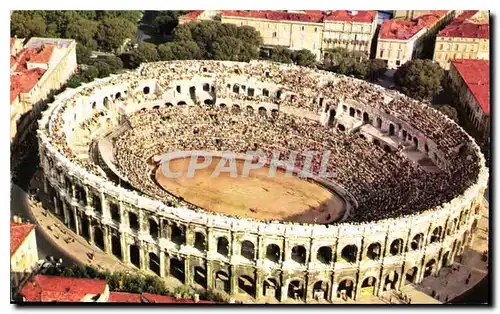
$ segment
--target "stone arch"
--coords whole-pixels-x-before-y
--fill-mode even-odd
[[[448,267],[450,251],[446,251],[448,252],[444,253],[442,260],[442,267]]]
[[[146,95],[150,93],[150,88],[147,86],[146,85],[143,89],[143,93]]]
[[[273,297],[277,299],[278,300],[280,299],[281,291],[280,287],[279,282],[276,278],[270,277],[264,280],[263,289],[264,289],[263,294],[266,297]]]
[[[204,102],[205,105],[213,105],[213,101],[210,99],[205,99]]]
[[[397,284],[399,277],[399,275],[397,271],[392,271],[394,272],[388,273],[385,277],[383,291],[392,290],[398,289],[397,288]]]
[[[104,234],[102,230],[99,226],[95,226],[94,229],[94,242],[97,247],[104,251],[105,248],[104,243],[105,239],[104,238]]]
[[[81,220],[81,231],[83,238],[84,238],[88,241],[90,241],[89,224],[90,226],[89,218],[85,216]]]
[[[390,246],[390,248],[389,250],[391,255],[394,256],[399,255],[403,253],[404,246],[403,245],[404,243],[402,239],[400,238],[393,240]]]
[[[321,280],[318,281],[314,283],[312,292],[313,294],[313,298],[316,300],[320,300],[327,299],[327,295],[329,290],[329,283],[325,281]]]
[[[217,253],[227,257],[229,254],[229,242],[226,237],[222,236],[218,238],[217,243]]]
[[[329,264],[332,262],[333,258],[333,252],[331,247],[327,246],[323,246],[319,248],[317,252],[317,260],[322,263],[325,264]]]
[[[207,287],[207,276],[206,269],[200,266],[196,266],[195,268],[194,266],[194,282],[206,289]]]
[[[76,233],[76,223],[74,215],[72,211],[70,209],[69,216],[69,225],[70,229]],[[66,203],[67,204],[67,208],[70,206]]]
[[[360,133],[359,132],[359,137],[363,139],[364,140],[366,140],[366,136],[364,134]]]
[[[265,88],[264,88],[262,92],[262,95],[265,97],[269,97],[269,90]]]
[[[361,295],[374,295],[377,282],[377,279],[373,276],[368,276],[370,277],[366,277],[362,282],[361,287]]]
[[[129,224],[130,229],[137,231],[139,230],[139,222],[138,217],[135,213],[131,212],[128,212],[128,216]]]
[[[429,276],[433,274],[435,274],[434,273],[436,269],[436,261],[435,259],[431,259],[426,263],[424,271],[424,278]]]
[[[332,127],[334,124],[335,119],[336,115],[336,111],[334,109],[330,109],[328,121],[328,126]]]
[[[377,117],[376,122],[376,127],[380,129],[381,127],[382,129],[382,122],[381,118]]]
[[[210,85],[208,83],[204,83],[206,84],[203,84],[203,91],[209,92],[210,90]]]
[[[194,244],[195,248],[199,250],[200,251],[205,251],[206,249],[206,238],[204,234],[200,232],[196,232],[195,235],[195,240]]]
[[[471,226],[471,232],[474,233],[477,231],[478,224],[478,220],[476,219],[475,218]]]
[[[368,123],[370,122],[369,115],[367,112],[364,112],[363,115],[363,122]]]
[[[247,259],[253,261],[255,257],[255,247],[253,243],[250,241],[246,240],[241,243],[241,250],[240,254]]]
[[[347,245],[343,248],[341,252],[341,256],[343,260],[349,263],[355,263],[357,258],[358,249],[356,245],[354,244],[350,244],[352,245]]]
[[[341,281],[338,286],[337,292],[337,296],[343,298],[343,296],[353,299],[354,293],[354,282],[352,279],[348,278]]]
[[[241,109],[239,105],[237,104],[233,104],[232,109],[231,107],[231,112],[234,114],[239,114],[241,111]]]
[[[115,235],[114,234],[111,238],[111,240],[112,254],[119,259],[122,260],[121,242],[119,236]]]
[[[273,118],[277,118],[279,114],[279,111],[276,109],[272,109],[271,112],[271,117]]]
[[[160,276],[160,259],[155,253],[151,252],[149,254],[149,269],[153,272],[159,276]]]
[[[294,299],[304,300],[304,295],[305,297],[304,290],[304,284],[303,280],[297,279],[290,281],[290,282],[288,286],[288,297]]]
[[[356,116],[357,118],[361,118],[362,114],[361,110],[357,109],[356,110]]]
[[[421,233],[417,233],[413,238],[410,244],[410,246],[411,250],[415,251],[416,250],[420,250],[422,247],[422,242],[423,244],[424,235]]]
[[[160,107],[159,105],[156,105],[152,107],[153,110],[157,110],[161,108]]]
[[[351,107],[349,109],[349,114],[351,117],[355,117],[355,109]]]
[[[424,148],[426,153],[430,152],[429,151],[429,148],[427,143],[425,143]]]
[[[158,239],[159,233],[159,227],[157,223],[154,219],[149,218],[148,221],[149,228],[149,232],[153,239]]]
[[[137,267],[138,268],[140,268],[140,253],[138,245],[132,244],[129,246],[130,262],[130,263]]]
[[[232,89],[233,93],[239,94],[240,88],[239,89],[239,84],[234,84]]]
[[[387,153],[393,152],[392,151],[389,145],[385,144],[384,143],[383,150]]]
[[[418,269],[416,266],[414,266],[407,271],[405,275],[406,284],[416,283],[417,279]]]
[[[247,90],[247,94],[249,97],[253,97],[255,94],[255,89],[253,88],[248,88]]]
[[[258,111],[259,115],[263,116],[267,116],[267,109],[265,107],[261,106],[262,107],[259,107]]]
[[[419,146],[419,142],[417,138],[415,137],[413,137],[413,142],[415,146],[415,147],[417,150]]]
[[[248,105],[247,107],[246,105],[246,110],[247,114],[253,114],[254,112],[254,110],[252,106]]]
[[[291,255],[291,259],[296,262],[300,264],[305,264],[306,262],[307,256],[307,252],[304,246],[300,245],[299,245],[292,247]]]
[[[120,99],[121,98],[121,94],[122,93],[118,92],[115,94],[115,99]]]
[[[170,275],[171,275],[177,279],[182,283],[186,282],[185,281],[185,264],[184,259],[180,258],[180,259],[174,257],[170,257]]]
[[[243,275],[238,278],[238,285],[239,291],[242,291],[246,293],[252,297],[255,297],[255,283],[254,279],[247,275]]]
[[[368,258],[372,260],[379,260],[382,254],[381,246],[380,243],[373,243],[368,246],[366,255],[367,255]]]
[[[106,109],[109,109],[109,100],[107,96],[105,98],[104,96],[103,103],[103,104]]]
[[[215,273],[215,285],[216,289],[229,293],[230,291],[230,278],[226,272],[222,270],[220,270]]]
[[[186,242],[185,228],[182,226],[177,226],[176,224],[172,224],[171,227],[171,241],[176,244],[179,245],[184,245]]]
[[[395,134],[395,127],[391,122],[389,125],[389,136],[394,136]]]
[[[377,146],[380,146],[380,141],[377,139],[373,139],[373,144]]]
[[[118,205],[114,203],[110,202],[112,203],[109,203],[110,212],[112,220],[116,221],[116,222],[120,223],[121,221],[120,211]]]
[[[185,106],[186,104],[186,102],[184,101],[179,101],[177,104],[177,106]]]
[[[405,130],[402,131],[402,136],[405,141],[407,137],[407,131]]]
[[[278,263],[280,260],[281,255],[280,248],[278,245],[274,244],[269,244],[266,249],[266,259],[267,259],[275,263]]]
[[[97,103],[94,101],[92,104],[92,109],[95,110],[97,106]]]
[[[219,108],[223,110],[227,109],[227,105],[225,103],[221,103],[220,105],[219,103]]]
[[[434,229],[429,239],[429,243],[433,243],[441,241],[442,228],[443,227],[439,226],[435,228]]]
[[[346,130],[345,126],[342,124],[338,124],[337,127],[337,129],[343,132]]]
[[[166,104],[165,102],[165,106],[168,107],[166,108],[173,107],[173,104],[171,102],[167,102]]]

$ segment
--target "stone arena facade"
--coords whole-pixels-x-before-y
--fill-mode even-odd
[[[104,251],[143,271],[155,273],[161,277],[173,276],[183,283],[206,289],[214,289],[231,295],[246,294],[260,301],[264,297],[273,297],[282,302],[292,297],[307,302],[319,299],[332,301],[345,295],[355,300],[362,295],[373,295],[411,283],[418,283],[426,276],[437,275],[441,268],[451,265],[470,243],[477,223],[488,176],[483,157],[474,141],[462,131],[477,160],[479,170],[464,192],[447,202],[420,212],[360,223],[347,220],[327,225],[286,223],[275,221],[267,222],[224,216],[190,208],[181,203],[166,203],[137,191],[122,180],[127,177],[106,164],[93,143],[121,125],[126,115],[159,107],[204,105],[216,108],[239,108],[261,113],[296,115],[317,121],[333,132],[357,131],[369,142],[384,148],[389,153],[397,150],[399,140],[413,147],[413,154],[422,154],[432,161],[432,171],[449,171],[451,151],[407,121],[356,99],[336,99],[310,90],[304,94],[296,88],[284,86],[229,72],[228,67],[268,67],[277,71],[280,65],[261,62],[241,63],[205,61],[177,61],[142,65],[135,71],[95,81],[59,95],[43,114],[38,130],[39,152],[45,191],[50,197],[48,207],[70,228]],[[323,85],[341,78],[355,84],[366,84],[354,79],[342,77],[326,72],[307,70],[318,74]],[[276,99],[306,99],[318,106],[313,110]],[[225,68],[223,85],[205,66]],[[404,97],[370,84],[371,88],[389,97]],[[358,207],[358,201],[345,186],[353,210]],[[99,170],[85,160],[101,160]],[[177,73],[168,79],[162,78],[168,71]],[[241,97],[242,90],[249,94],[252,89],[251,96]],[[185,67],[187,73],[179,73],[177,69]],[[433,111],[441,120],[447,118]],[[155,67],[163,69],[155,73]],[[270,73],[263,72],[264,79]]]

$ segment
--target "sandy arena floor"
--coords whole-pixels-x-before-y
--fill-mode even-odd
[[[236,160],[238,177],[232,178],[228,172],[222,172],[219,177],[211,178],[220,158],[214,157],[210,166],[201,170],[197,170],[192,178],[185,176],[191,158],[177,159],[169,162],[170,171],[175,172],[181,171],[184,175],[178,178],[170,178],[164,175],[161,166],[156,169],[156,181],[167,191],[209,211],[235,216],[266,220],[273,220],[290,221],[306,223],[329,223],[342,217],[345,210],[344,200],[338,195],[330,191],[319,184],[311,182],[292,176],[285,176],[285,172],[278,170],[274,177],[269,177],[269,168],[262,168],[250,171],[249,176],[245,178],[240,176],[245,160]]]

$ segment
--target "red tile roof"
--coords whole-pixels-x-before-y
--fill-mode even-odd
[[[442,18],[450,11],[442,10],[435,10],[431,13],[422,15],[415,18],[411,20],[385,20],[382,24],[380,30],[380,38],[384,39],[388,39],[407,40],[411,38],[415,35],[421,30],[425,27],[430,28]]]
[[[11,96],[11,104],[17,96],[22,93],[27,93],[37,84],[41,77],[45,73],[46,69],[37,68],[29,70],[25,70],[23,73],[11,75],[11,84],[10,88]]]
[[[195,20],[205,11],[203,10],[194,10],[196,11],[192,11],[186,14],[181,16],[180,18],[185,19],[191,20]]]
[[[278,11],[264,10],[254,10],[250,11],[236,10],[224,10],[220,12],[224,16],[254,18],[271,20],[282,21],[298,21],[316,23],[322,23],[324,16],[321,14],[315,14],[295,13]]]
[[[32,57],[29,61],[29,62],[36,63],[49,63],[51,57],[56,46],[54,45],[46,45],[38,54]]]
[[[489,115],[490,107],[490,69],[488,60],[461,59],[451,60],[453,65],[461,76],[471,92],[474,96],[484,112]]]
[[[478,11],[471,10],[473,11],[466,11],[453,20],[450,24],[446,26],[443,30],[439,32],[438,36],[445,37],[451,37],[474,38],[489,38],[489,23],[473,23],[467,20],[475,15]]]
[[[104,293],[106,288],[106,280],[72,278],[56,276],[36,275],[24,285],[20,292],[27,302],[77,302],[82,300],[87,295],[98,295]]]
[[[377,15],[377,11],[357,11],[357,13],[353,15],[347,10],[338,10],[334,11],[331,11],[331,13],[325,17],[325,20],[330,21],[337,21],[352,22],[369,23],[373,22]]]
[[[21,224],[11,221],[10,224],[10,256],[14,256],[13,255],[17,250],[29,234],[34,228],[34,224]],[[11,103],[12,101],[12,94],[11,96]]]
[[[190,299],[178,299],[168,296],[157,295],[148,293],[143,293],[142,295],[145,301],[149,303],[197,303],[192,300]],[[198,304],[215,304],[215,302],[203,300],[199,300]]]
[[[107,302],[118,303],[141,303],[142,301],[141,294],[130,293],[122,292],[110,292],[109,298],[108,298]]]

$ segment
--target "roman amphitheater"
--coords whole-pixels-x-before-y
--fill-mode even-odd
[[[51,197],[48,206],[64,224],[96,246],[132,267],[164,277],[170,276],[197,288],[214,289],[233,296],[242,295],[258,300],[273,298],[282,302],[292,298],[305,302],[375,295],[436,275],[440,269],[451,265],[470,243],[477,223],[488,178],[488,170],[478,146],[458,125],[432,108],[400,94],[360,80],[308,68],[258,61],[247,63],[208,61],[176,61],[143,64],[136,70],[98,80],[59,95],[44,113],[38,128],[39,152],[45,191]],[[329,151],[325,169],[334,176],[323,177],[320,157],[309,159],[312,177],[284,176],[280,167],[275,177],[266,176],[263,168],[242,179],[224,175],[214,179],[209,176],[210,167],[191,178],[169,178],[161,170],[163,155],[170,152],[190,152],[199,150],[213,153],[230,152],[243,157],[247,151],[259,150],[267,156],[279,150],[279,161],[300,169],[307,161],[300,153],[308,151]],[[180,158],[170,163],[171,170],[185,170],[188,159]]]

